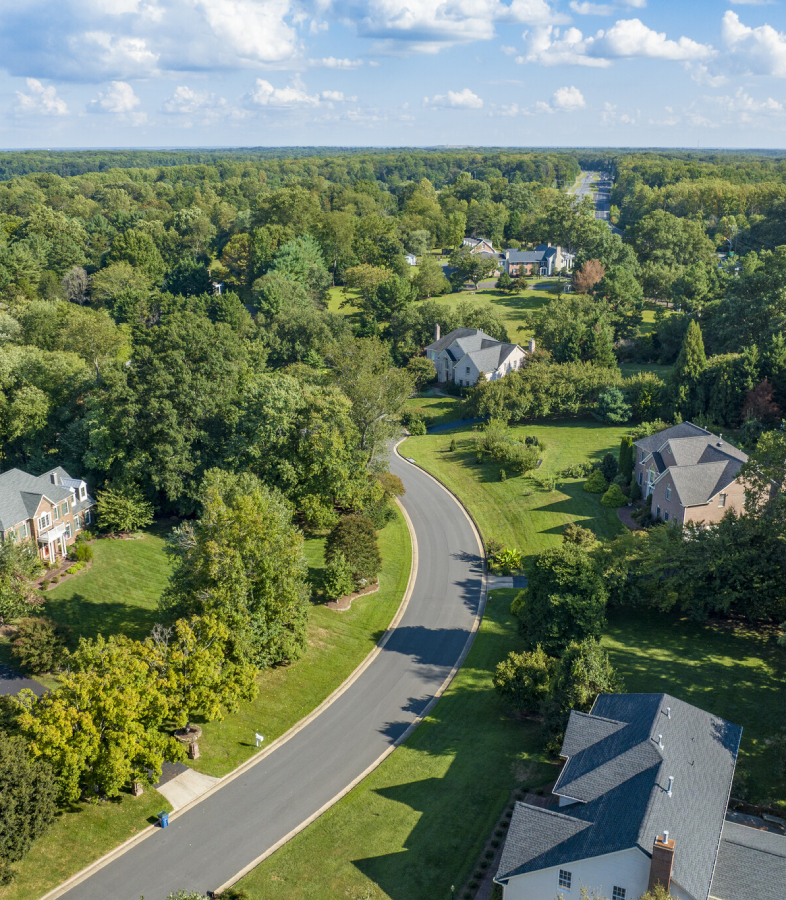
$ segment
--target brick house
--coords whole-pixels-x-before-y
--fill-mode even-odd
[[[504,269],[513,278],[525,275],[529,276],[533,275],[549,277],[558,273],[563,269],[569,272],[573,269],[574,255],[557,246],[548,243],[538,245],[534,251],[515,250],[511,249],[504,251]]]
[[[745,486],[738,474],[748,458],[742,451],[705,429],[691,423],[685,422],[634,442],[636,457],[634,477],[645,497],[652,495],[652,515],[665,521],[716,523],[722,519],[728,509],[743,510],[745,498]]]
[[[503,900],[571,900],[586,888],[590,896],[619,900],[636,900],[659,883],[677,900],[782,900],[786,893],[786,838],[780,830],[761,819],[742,825],[727,809],[742,731],[738,726],[666,694],[600,694],[589,714],[572,710],[560,752],[565,764],[550,796],[515,804],[495,881],[503,886]]]
[[[36,540],[42,560],[49,562],[67,554],[67,547],[74,542],[79,531],[93,522],[95,501],[88,493],[86,482],[72,478],[63,468],[59,467],[39,476],[31,475],[19,469],[12,469],[0,474],[0,539],[14,541],[30,538]]]

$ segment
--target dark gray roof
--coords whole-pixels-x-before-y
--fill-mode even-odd
[[[710,435],[710,432],[689,422],[684,422],[638,440],[633,443],[647,453],[651,453],[656,450],[660,449],[667,441],[678,438],[688,437],[705,436]]]
[[[437,352],[446,349],[457,339],[483,334],[481,330],[465,327],[460,327],[443,336],[438,340],[427,346],[425,349]]]
[[[5,531],[34,516],[42,497],[46,496],[53,504],[74,497],[69,488],[53,483],[52,476],[56,475],[62,478],[71,478],[61,466],[39,476],[31,475],[19,469],[12,469],[0,474],[0,530]],[[92,500],[87,505],[93,505]]]
[[[485,341],[482,343],[490,346],[484,346],[478,350],[470,351],[466,354],[480,371],[487,373],[495,371],[500,367],[516,348],[518,345],[505,343]]]
[[[708,503],[710,499],[734,482],[743,464],[736,460],[728,460],[724,462],[713,462],[690,466],[672,466],[669,471],[681,503],[686,507],[698,506]]]
[[[674,881],[697,900],[707,900],[741,735],[741,728],[665,694],[600,694],[589,716],[572,713],[562,752],[573,751],[553,791],[557,794],[588,799],[553,812],[517,803],[496,877],[501,880],[547,867],[637,847],[650,856],[655,837],[667,829],[675,842]],[[668,776],[674,776],[672,796],[667,795]]]
[[[786,895],[786,837],[727,821],[724,825],[710,896],[719,900],[782,900]]]
[[[539,250],[533,251],[507,250],[505,255],[509,263],[541,263],[546,257],[548,253]]]

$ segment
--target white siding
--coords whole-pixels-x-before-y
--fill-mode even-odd
[[[634,848],[628,850],[541,870],[512,878],[504,888],[503,900],[555,900],[558,896],[568,900],[579,900],[581,886],[597,892],[604,898],[611,898],[614,885],[626,889],[626,900],[638,900],[647,890],[651,859],[638,849]],[[558,880],[560,868],[572,873],[571,891],[559,888]]]

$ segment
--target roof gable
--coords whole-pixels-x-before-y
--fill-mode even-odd
[[[12,469],[0,474],[0,529],[4,531],[34,517],[44,497],[54,505],[74,496],[69,488],[53,482],[52,476],[70,477],[64,469],[59,467],[39,476],[31,475],[19,469]]]

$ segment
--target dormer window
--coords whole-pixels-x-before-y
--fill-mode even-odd
[[[87,497],[86,486],[82,484],[79,489],[79,499],[80,501],[84,501]]]

